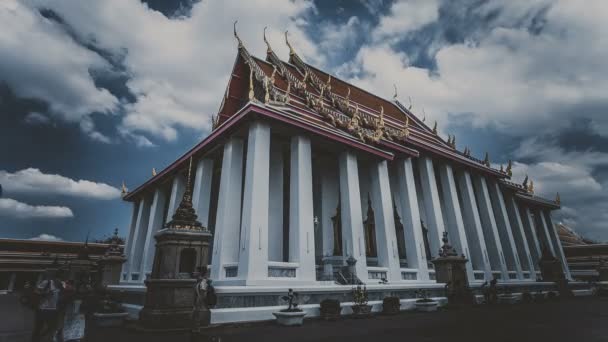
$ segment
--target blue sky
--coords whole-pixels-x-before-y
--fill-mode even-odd
[[[96,239],[110,234],[116,226],[124,236],[129,220],[131,206],[121,201],[119,188],[123,179],[131,189],[150,177],[153,166],[159,171],[209,133],[211,115],[217,112],[236,53],[236,44],[232,36],[232,24],[237,18],[240,35],[251,53],[264,57],[263,28],[268,25],[268,37],[278,55],[288,59],[282,32],[289,30],[290,39],[300,55],[313,65],[389,99],[396,84],[401,102],[413,101],[413,112],[439,124],[440,135],[455,134],[460,150],[467,146],[481,159],[487,150],[496,165],[514,159],[514,181],[520,182],[527,173],[534,182],[536,193],[552,199],[559,190],[563,207],[557,218],[591,239],[607,240],[608,168],[608,67],[605,61],[608,51],[608,6],[602,1],[543,0],[533,1],[460,0],[360,1],[161,1],[113,0],[93,2],[9,0],[0,2],[0,170],[0,183],[4,187],[0,205],[0,237],[32,238],[44,234],[67,240],[82,240],[89,233]]]

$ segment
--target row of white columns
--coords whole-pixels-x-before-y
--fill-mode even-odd
[[[416,269],[418,281],[429,281],[429,271],[420,219],[426,220],[431,255],[435,257],[440,249],[443,231],[447,231],[452,245],[471,261],[466,265],[470,281],[479,280],[473,271],[481,271],[487,281],[498,272],[503,280],[524,278],[524,268],[535,279],[541,246],[546,245],[567,267],[559,241],[551,223],[550,212],[519,206],[512,196],[505,197],[497,182],[464,170],[454,171],[450,165],[443,163],[436,165],[430,157],[422,156],[417,161],[417,180],[412,159],[396,159],[392,180],[386,160],[372,161],[369,170],[369,184],[375,215],[378,267],[385,269],[389,282],[402,281],[393,210],[393,202],[401,214],[408,269]],[[269,265],[283,259],[283,188],[289,185],[289,255],[285,257],[297,273],[287,281],[312,284],[316,279],[311,144],[308,137],[300,135],[293,136],[290,143],[290,171],[289,184],[284,184],[282,150],[271,144],[271,128],[266,122],[255,121],[250,125],[246,146],[243,138],[231,137],[224,146],[213,247],[211,277],[220,283],[252,285],[268,283]],[[335,238],[331,218],[335,213],[338,198],[340,203],[343,258],[357,258],[356,271],[362,281],[368,281],[358,160],[354,152],[347,150],[339,154],[337,171],[327,167],[322,170],[320,192],[321,197],[322,255],[332,255]],[[126,280],[142,281],[151,270],[154,250],[154,235],[171,217],[185,192],[185,179],[180,175],[175,175],[168,199],[162,187],[134,204],[132,223],[126,251],[128,260],[124,268]],[[202,225],[208,225],[213,165],[213,160],[204,158],[197,162],[193,191],[193,203]]]

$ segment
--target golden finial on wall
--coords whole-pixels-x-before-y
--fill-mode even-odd
[[[397,90],[397,88],[395,84],[393,84],[394,90],[393,100],[397,100],[398,95]]]
[[[290,55],[294,55],[295,53],[294,49],[293,48],[289,42],[288,37],[288,32],[286,29],[285,34],[285,40],[286,44],[289,48],[290,52]]]
[[[241,48],[243,47],[243,44],[239,36],[238,37],[236,26],[238,22],[238,20],[237,19],[234,23],[234,35],[238,42],[238,47]]]
[[[434,134],[437,134],[437,120],[436,122],[435,120],[434,125],[432,130]]]
[[[410,110],[413,108],[413,104],[411,96],[408,96],[409,101],[409,105],[408,110],[412,111]]]
[[[422,108],[423,116],[422,122],[425,122],[426,118],[426,115],[425,110],[426,109]]]
[[[556,194],[555,202],[557,205],[561,205],[561,199],[558,191]]]
[[[267,53],[272,53],[272,49],[266,37],[266,32],[267,26],[265,26],[263,30],[263,39],[267,46]]]
[[[534,184],[532,180],[530,180],[530,183],[528,187],[528,192],[532,193],[533,195],[534,191]]]
[[[486,151],[483,163],[485,165],[488,167],[490,167],[489,153],[487,152]]]
[[[509,160],[505,171],[508,176],[511,177],[512,175],[512,162],[513,161]]]
[[[528,187],[528,180],[529,178],[527,174],[526,174],[524,179],[522,183],[522,185],[527,191]]]
[[[254,67],[250,66],[249,85],[249,91],[248,96],[249,100],[253,100],[254,99],[254,95],[253,78],[253,68]]]
[[[128,188],[126,186],[124,181],[123,180],[121,188],[121,192],[122,196],[125,196],[128,192]]]
[[[152,171],[152,176],[156,176],[157,174],[157,172],[155,168],[153,166]]]
[[[500,166],[500,170],[498,170],[502,173],[504,173],[503,165],[501,163]]]

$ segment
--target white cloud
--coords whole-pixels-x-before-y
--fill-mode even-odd
[[[94,111],[105,113],[115,109],[119,101],[106,90],[96,87],[89,73],[92,69],[108,69],[107,63],[96,54],[80,46],[59,27],[36,12],[32,11],[21,3],[13,0],[0,2],[0,20],[3,28],[0,32],[0,80],[8,83],[17,96],[42,99],[49,103],[51,112],[55,115],[70,122],[77,122],[83,117]]]
[[[608,101],[604,89],[608,89],[608,65],[604,60],[608,53],[608,43],[604,37],[608,24],[603,14],[608,10],[608,3],[599,0],[585,2],[584,6],[574,1],[554,1],[546,12],[544,26],[537,33],[517,26],[518,21],[530,21],[529,15],[549,2],[531,3],[522,1],[508,2],[491,2],[477,10],[483,13],[498,12],[497,25],[483,34],[478,41],[439,47],[436,57],[436,70],[411,67],[406,54],[398,50],[389,36],[362,47],[353,61],[342,69],[352,72],[354,82],[372,91],[389,96],[396,82],[401,94],[412,96],[419,113],[423,105],[431,119],[437,119],[441,128],[447,126],[451,120],[461,121],[464,113],[476,127],[491,125],[508,134],[519,135],[556,131],[567,127],[574,116],[583,116],[591,119],[599,134],[608,135]],[[402,29],[395,25],[380,25],[377,29],[388,34],[399,35]],[[380,22],[393,20],[392,14],[383,18]]]
[[[29,194],[49,194],[64,195],[76,197],[90,198],[106,200],[115,199],[120,197],[120,190],[104,183],[99,183],[86,180],[75,180],[56,174],[46,174],[35,168],[29,168],[12,173],[4,170],[0,170],[0,183],[3,187],[6,194],[14,193]]]
[[[74,216],[70,208],[62,206],[53,206],[31,205],[8,198],[0,198],[0,217],[5,217],[21,219],[34,218],[70,218]]]
[[[50,122],[49,118],[40,113],[36,112],[30,112],[24,119],[24,121],[29,124],[34,125],[39,125],[46,124]]]
[[[391,38],[401,38],[406,34],[420,28],[425,25],[434,22],[438,17],[439,4],[437,0],[398,0],[391,6],[390,13],[386,16],[381,17],[380,22],[377,27],[373,30],[372,35],[376,40]]]
[[[238,19],[239,34],[251,52],[263,57],[266,53],[261,34],[264,26],[270,26],[267,34],[275,50],[285,58],[289,55],[284,43],[283,31],[289,29],[291,42],[302,55],[315,62],[321,61],[316,46],[309,40],[303,30],[308,23],[301,18],[313,8],[312,1],[277,1],[273,0],[239,1],[202,1],[193,5],[190,15],[175,19],[171,19],[135,0],[113,0],[94,2],[74,2],[25,0],[32,10],[21,15],[30,18],[31,26],[40,32],[40,25],[69,42],[69,46],[55,56],[80,56],[84,61],[76,64],[76,68],[48,76],[54,83],[56,78],[70,79],[88,76],[87,67],[104,65],[95,54],[72,43],[65,35],[61,36],[56,24],[51,23],[34,13],[37,8],[53,9],[71,27],[79,39],[124,58],[123,63],[129,76],[127,87],[136,98],[135,102],[119,104],[123,118],[119,129],[143,136],[137,140],[140,146],[152,145],[148,138],[153,137],[169,141],[176,139],[179,128],[187,128],[202,132],[210,129],[210,118],[218,109],[237,51],[232,32],[232,23]],[[36,51],[26,51],[16,44],[13,48],[16,55],[49,55]],[[96,134],[88,134],[94,139],[107,143],[109,138]],[[46,69],[52,66],[41,57],[36,62]],[[28,85],[39,81],[38,76],[21,81]],[[27,64],[15,64],[17,70],[28,68]],[[92,110],[97,108],[82,105],[82,109]],[[84,101],[93,97],[79,96]],[[6,35],[13,35],[12,30],[7,30]],[[87,82],[81,81],[85,87]]]
[[[54,235],[44,233],[37,236],[36,237],[30,238],[30,240],[43,241],[63,241],[63,239],[58,237]]]

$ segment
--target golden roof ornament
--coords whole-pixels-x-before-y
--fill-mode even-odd
[[[504,173],[503,165],[501,163],[500,166],[500,170],[498,170],[502,173]]]
[[[121,191],[121,195],[124,197],[128,192],[128,188],[126,186],[124,181],[122,182]]]
[[[522,185],[527,191],[528,187],[528,179],[529,179],[527,174],[526,174],[524,179],[522,183]]]
[[[561,205],[561,199],[558,191],[556,194],[555,202],[557,205]]]
[[[452,148],[454,148],[455,150],[456,146],[456,138],[455,133],[452,137],[452,146],[451,144]]]
[[[153,166],[152,171],[152,176],[156,176],[157,174],[157,172],[155,168]]]
[[[285,40],[286,44],[289,48],[290,52],[290,55],[295,55],[295,52],[292,46],[289,42],[288,37],[288,30],[286,30],[285,33]]]
[[[253,67],[250,66],[249,85],[249,91],[248,96],[249,100],[253,100],[254,99],[254,95],[253,78]]]
[[[534,194],[534,184],[532,180],[530,180],[530,183],[528,187],[528,192],[531,192],[529,193]]]
[[[426,109],[422,108],[423,116],[422,122],[425,122],[426,118],[426,115],[425,110]]]
[[[331,91],[331,75],[328,74],[328,77],[325,87],[328,88],[329,91]]]
[[[380,106],[380,113],[378,122],[378,126],[381,128],[385,127],[384,126],[384,111],[383,106]]]
[[[485,166],[490,167],[489,153],[487,152],[486,151],[483,163]]]
[[[393,100],[397,100],[398,95],[397,90],[397,88],[395,84],[393,84],[394,90]]]
[[[512,175],[512,162],[513,161],[509,160],[505,171],[508,176],[511,177]]]
[[[272,53],[272,49],[266,37],[266,32],[267,26],[265,26],[263,30],[263,39],[267,46],[267,53]]]
[[[435,121],[434,124],[432,131],[434,134],[437,134],[437,121]]]
[[[237,26],[238,21],[237,19],[234,23],[234,35],[238,42],[238,48],[242,48],[243,46],[242,40],[240,38],[237,33],[236,24]]]
[[[409,101],[409,105],[408,110],[411,110],[413,108],[413,104],[411,96],[408,96]]]

